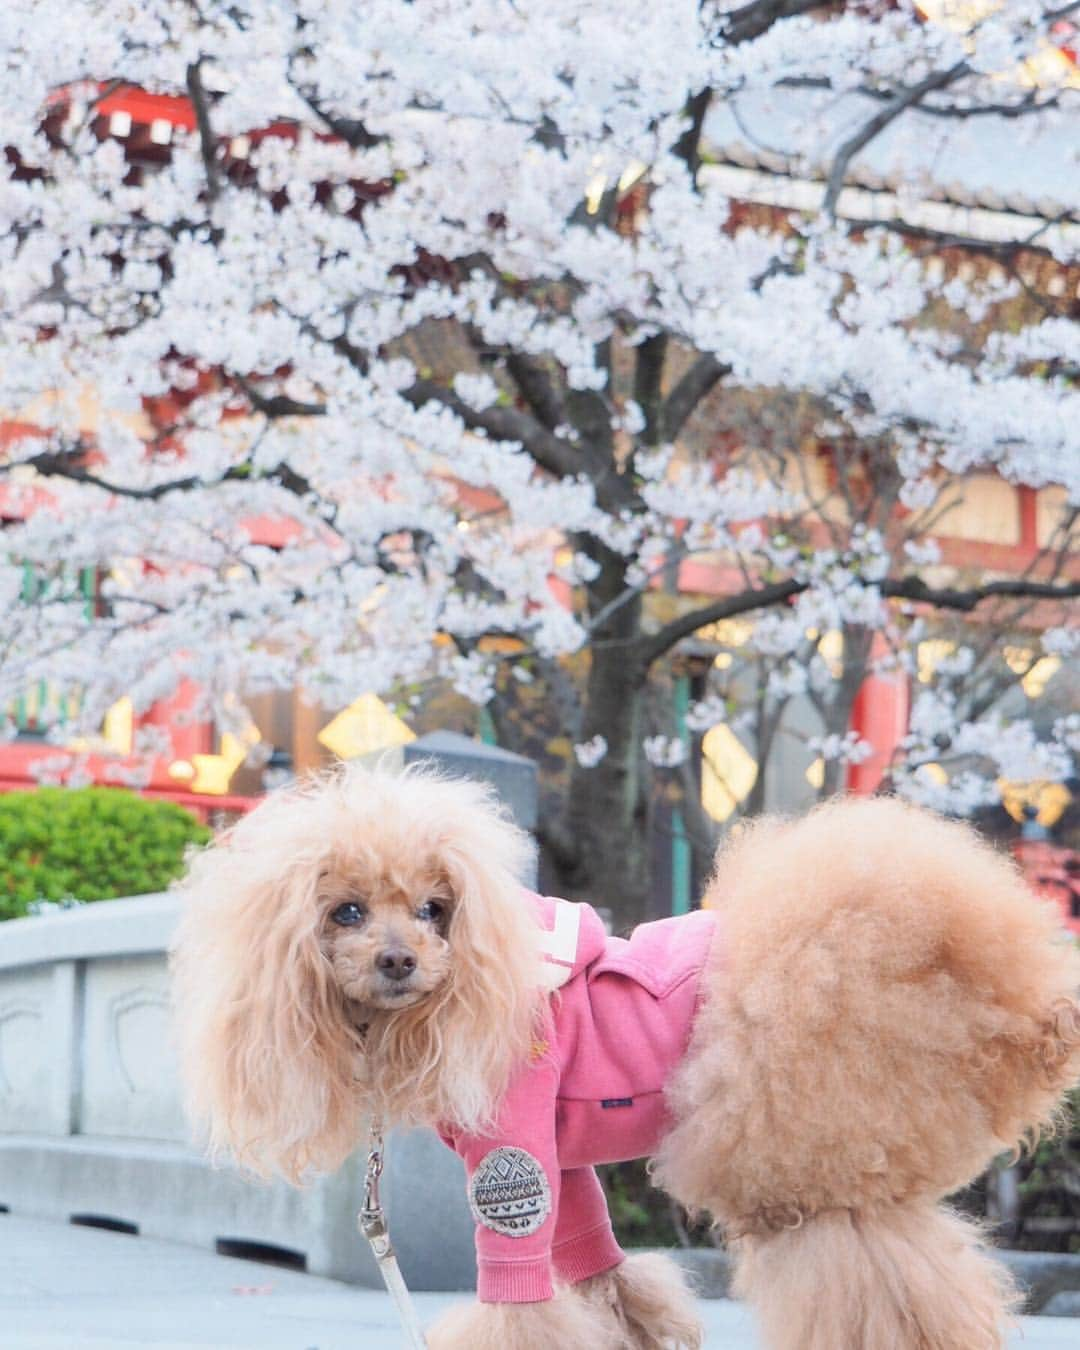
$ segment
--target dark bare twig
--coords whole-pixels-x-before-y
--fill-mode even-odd
[[[200,142],[201,155],[207,182],[208,199],[213,202],[219,197],[221,190],[221,178],[217,152],[217,142],[210,119],[208,98],[201,77],[201,58],[187,67],[186,84],[195,115]]]
[[[674,154],[685,161],[696,189],[698,190],[698,173],[701,163],[701,144],[705,120],[712,100],[713,90],[707,86],[691,97],[687,105],[687,112],[690,118],[690,124],[674,146]]]
[[[852,158],[909,108],[917,104],[926,94],[946,87],[970,71],[969,63],[962,60],[945,70],[935,71],[917,84],[897,92],[875,117],[871,118],[859,131],[841,146],[834,160],[822,206],[824,211],[834,217],[836,204],[842,190],[847,169]]]
[[[1060,106],[1059,94],[1040,97],[1041,91],[1033,88],[1016,103],[982,103],[965,106],[954,104],[920,102],[919,111],[925,115],[962,120],[984,116],[998,116],[1009,121]],[[776,82],[778,87],[833,91],[835,87],[833,80],[826,76],[788,76]],[[888,102],[904,91],[908,86],[896,86],[888,88],[861,85],[851,91],[879,102]]]
[[[1080,596],[1080,580],[1071,580],[1060,585],[1027,578],[1001,579],[966,589],[930,587],[918,575],[884,580],[877,585],[885,598],[907,600],[942,609],[969,613],[985,600],[1002,596],[1054,600],[1069,600]],[[809,582],[792,579],[786,580],[719,599],[701,608],[679,616],[655,633],[645,637],[635,644],[634,656],[648,666],[681,640],[708,624],[785,602],[809,589]]]
[[[370,133],[361,121],[340,116],[330,112],[320,105],[311,92],[293,85],[300,97],[332,133],[354,149],[369,149],[386,142],[389,138],[384,134]]]
[[[822,0],[750,0],[750,2],[727,14],[719,30],[720,35],[727,45],[737,45],[760,36],[780,20],[797,16],[821,7]]]
[[[325,405],[299,401],[280,393],[269,396],[263,394],[242,377],[237,377],[237,383],[255,410],[272,419],[288,416],[325,416],[327,411]]]

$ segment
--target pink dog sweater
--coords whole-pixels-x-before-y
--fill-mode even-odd
[[[486,1302],[534,1302],[553,1296],[552,1275],[571,1284],[616,1266],[624,1257],[613,1235],[604,1194],[592,1165],[638,1158],[654,1152],[667,1121],[663,1089],[686,1050],[716,916],[704,911],[642,925],[627,939],[608,937],[597,912],[589,905],[530,895],[544,933],[544,983],[553,991],[530,1060],[513,1076],[491,1133],[476,1137],[444,1130],[442,1137],[465,1161],[471,1210],[476,1223],[479,1299]]]

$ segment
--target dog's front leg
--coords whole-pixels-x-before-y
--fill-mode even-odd
[[[454,1306],[441,1316],[426,1334],[430,1350],[621,1350],[626,1343],[608,1308],[578,1295],[574,1289],[559,1285],[552,1299],[533,1303],[475,1303]]]

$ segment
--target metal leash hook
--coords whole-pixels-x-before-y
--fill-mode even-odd
[[[380,1200],[379,1183],[384,1161],[384,1147],[381,1120],[374,1118],[371,1124],[370,1142],[366,1167],[363,1206],[358,1215],[358,1227],[369,1242],[385,1285],[395,1302],[408,1343],[415,1350],[427,1350],[427,1344],[406,1285],[400,1271],[390,1238],[384,1210]]]

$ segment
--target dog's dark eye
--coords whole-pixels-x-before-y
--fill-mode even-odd
[[[417,916],[422,920],[435,923],[439,922],[445,914],[445,905],[437,900],[429,899],[421,905],[417,911]]]
[[[337,907],[330,915],[333,922],[342,926],[352,926],[362,923],[367,915],[362,906],[354,902],[348,902]]]

